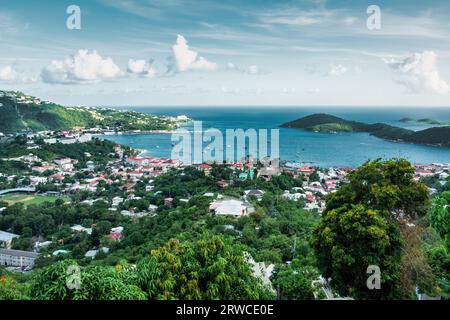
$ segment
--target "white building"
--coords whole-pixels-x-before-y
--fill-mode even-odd
[[[4,249],[0,249],[0,266],[9,266],[25,268],[28,267],[33,267],[35,259],[40,255],[34,252],[25,251],[17,250]]]
[[[85,232],[89,235],[93,234],[92,233],[92,228],[87,228],[80,225],[75,225],[71,227],[71,230],[77,232]]]
[[[229,199],[225,200],[215,201],[210,204],[209,210],[214,212],[215,214],[222,215],[229,215],[237,217],[244,216],[253,211],[253,207],[247,204],[242,201],[233,199]]]

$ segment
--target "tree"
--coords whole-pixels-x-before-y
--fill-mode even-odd
[[[186,242],[180,243],[177,239],[172,239],[164,246],[151,252],[151,256],[146,258],[138,264],[139,283],[150,299],[180,299],[193,300],[204,299],[208,300],[223,299],[252,299],[267,298],[271,295],[252,274],[250,267],[245,260],[242,251],[233,249],[229,243],[222,237],[205,235],[195,242]]]
[[[318,275],[317,271],[310,267],[299,266],[295,267],[291,265],[288,266],[282,265],[276,270],[273,281],[273,286],[279,289],[279,298],[283,300],[309,300],[314,299],[314,289],[311,282],[316,279]]]
[[[0,300],[23,300],[28,298],[26,294],[26,285],[22,283],[17,282],[12,276],[6,275],[0,275]]]
[[[392,159],[383,162],[379,159],[374,161],[368,161],[348,175],[349,183],[341,187],[338,191],[327,198],[327,206],[320,224],[314,232],[311,242],[317,255],[319,269],[325,277],[330,277],[332,285],[343,295],[349,295],[356,298],[381,299],[410,297],[413,293],[407,288],[401,288],[400,270],[409,270],[413,268],[426,268],[426,264],[409,266],[403,264],[412,262],[401,258],[407,253],[418,246],[406,246],[405,252],[401,227],[425,215],[429,201],[428,189],[424,184],[415,182],[413,178],[414,168],[404,159]],[[377,265],[381,271],[381,290],[369,290],[366,285],[366,281],[369,276],[366,272],[369,265]],[[422,263],[423,258],[416,261]]]
[[[389,211],[394,219],[409,219],[414,220],[426,214],[429,201],[428,187],[422,183],[415,182],[413,178],[414,169],[409,162],[403,159],[392,159],[383,162],[379,159],[372,161],[368,161],[348,175],[349,183],[344,185],[335,193],[331,194],[327,201],[327,210],[331,210],[346,204],[362,204],[368,208],[384,211],[385,210]]]
[[[387,213],[365,208],[360,204],[331,210],[324,217],[315,231],[312,240],[312,245],[316,252],[319,268],[325,278],[331,278],[333,287],[342,295],[357,298],[386,299],[398,297],[399,291],[398,282],[400,278],[400,263],[402,243],[400,237],[400,231],[397,225],[387,223],[386,217]],[[367,268],[371,265],[379,266],[381,273],[381,290],[369,290],[366,284],[368,277]]]
[[[30,288],[30,294],[31,298],[41,300],[142,300],[146,298],[145,294],[137,285],[133,270],[126,270],[122,268],[91,266],[85,267],[80,267],[74,260],[62,260],[38,271],[33,277]]]
[[[428,217],[430,225],[438,232],[441,237],[446,243],[450,249],[450,191],[446,191],[439,196],[433,199],[432,207],[431,208]]]

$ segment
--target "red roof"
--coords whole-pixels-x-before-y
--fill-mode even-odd
[[[211,166],[207,164],[200,164],[198,167],[201,169],[209,170],[212,169],[212,166]]]
[[[297,170],[300,172],[308,173],[312,172],[315,172],[315,169],[310,167],[302,167]]]

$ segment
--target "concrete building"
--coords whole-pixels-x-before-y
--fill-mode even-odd
[[[0,249],[0,266],[8,266],[25,268],[28,267],[33,267],[35,259],[40,255],[34,252],[25,251],[17,250],[4,249]]]

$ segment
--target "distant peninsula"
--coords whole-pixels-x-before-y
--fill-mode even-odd
[[[314,114],[299,119],[282,124],[281,127],[286,128],[300,128],[306,130],[317,132],[333,133],[342,132],[366,132],[376,137],[392,141],[420,144],[425,144],[446,147],[450,147],[450,126],[443,126],[430,128],[419,131],[415,131],[394,126],[382,123],[378,123],[370,124],[347,120],[328,114]]]
[[[93,128],[114,131],[139,131],[172,130],[176,128],[183,122],[191,120],[185,116],[173,117],[157,116],[149,114],[127,110],[124,111],[112,108],[94,107],[69,107],[42,100],[33,96],[17,91],[0,91],[0,133],[5,134],[12,134],[27,131],[62,130],[67,130],[81,128]]]

